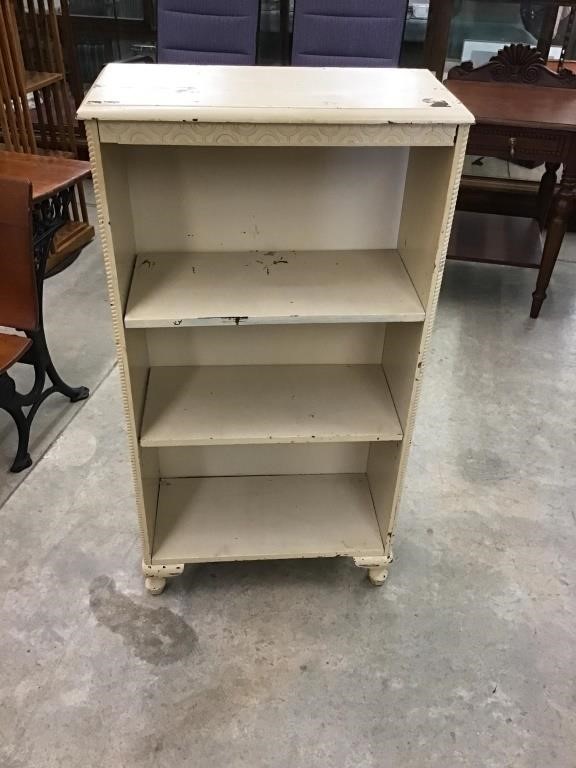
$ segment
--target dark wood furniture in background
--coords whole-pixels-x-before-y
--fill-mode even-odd
[[[26,75],[23,66],[17,28],[10,0],[0,0],[0,139],[6,149],[21,152],[35,152],[37,148],[27,98]]]
[[[439,79],[444,79],[444,70],[448,51],[451,25],[454,12],[454,0],[430,0],[424,51],[424,66],[434,72]],[[538,0],[538,5],[544,9],[542,26],[539,34],[537,47],[545,60],[548,58],[559,8],[576,6],[576,0]],[[565,37],[561,61],[565,60],[566,46],[569,40],[569,34]],[[499,0],[503,3],[513,3],[518,4],[519,0]]]
[[[58,25],[58,17],[54,0],[8,0],[13,4],[20,50],[14,53],[19,67],[23,69],[27,92],[33,97],[35,107],[33,115],[37,147],[44,149],[68,153],[72,156],[76,156],[76,139],[74,131],[74,111],[66,81],[66,70]]]
[[[112,61],[131,59],[143,49],[150,55],[156,40],[156,0],[142,0],[141,15],[124,13],[116,1],[104,3],[100,0],[60,0],[61,12],[58,19],[68,73],[68,78],[76,107],[79,106],[84,96],[84,89],[92,83],[104,65]],[[81,137],[81,151],[86,149],[85,143]]]
[[[424,66],[434,72],[437,78],[442,80],[444,76],[444,68],[448,50],[449,38],[454,6],[454,0],[430,0],[424,48]]]
[[[32,200],[30,183],[22,180],[0,178],[0,326],[12,329],[12,333],[0,332],[0,408],[8,413],[14,421],[18,432],[18,448],[10,471],[18,472],[30,466],[32,462],[28,450],[30,427],[23,409],[27,404],[26,397],[17,392],[15,383],[8,372],[14,365],[22,360],[32,345],[30,336],[17,334],[16,330],[37,331],[39,318],[37,292],[32,251]]]
[[[449,252],[450,258],[539,268],[530,314],[534,319],[539,314],[574,204],[576,189],[576,76],[567,70],[556,73],[547,69],[537,49],[522,45],[505,46],[487,65],[474,69],[469,62],[451,70],[445,85],[474,113],[476,124],[471,130],[467,151],[471,154],[546,164],[546,171],[541,182],[539,194],[539,213],[537,221],[485,214],[457,212]],[[559,190],[555,195],[556,174],[561,164],[564,168]],[[543,249],[540,248],[540,231],[547,229]]]
[[[106,41],[113,45],[120,40],[127,40],[137,44],[146,42],[155,37],[156,27],[156,8],[154,0],[142,0],[142,18],[132,18],[115,13],[112,17],[104,15],[101,10],[103,3],[99,0],[83,3],[87,10],[81,13],[77,13],[78,2],[72,4],[67,0],[67,13],[70,19],[70,30],[75,41],[100,43]],[[89,8],[91,4],[98,13],[90,13]]]
[[[54,236],[67,222],[70,210],[70,201],[76,186],[90,174],[88,162],[56,157],[45,157],[23,153],[0,151],[0,302],[0,325],[7,325],[25,331],[26,337],[0,338],[0,370],[5,370],[16,362],[33,365],[35,377],[31,390],[25,394],[17,393],[11,379],[0,377],[0,407],[9,412],[16,422],[19,433],[19,450],[11,471],[18,472],[31,464],[27,447],[30,425],[40,405],[53,393],[63,394],[73,402],[89,397],[89,390],[83,386],[73,388],[62,380],[51,358],[44,330],[43,315],[43,288],[49,254]],[[25,271],[29,286],[32,264],[34,277],[36,313],[33,319],[16,315],[10,321],[6,309],[16,309],[20,301],[29,301],[17,287],[23,280],[17,276]],[[31,188],[32,202],[24,211],[18,202],[22,200],[22,184]],[[19,414],[29,406],[24,425]],[[47,376],[52,384],[44,389]],[[21,297],[14,304],[13,297]],[[26,220],[28,229],[22,229]],[[11,220],[15,228],[10,229]]]
[[[50,155],[61,158],[76,158],[76,148],[73,108],[65,77],[65,68],[58,30],[57,15],[54,0],[0,0],[0,139],[5,149],[18,152]],[[65,223],[53,238],[47,270],[49,274],[55,274],[70,265],[85,246],[94,239],[94,229],[89,220],[82,184],[76,184],[69,201],[70,210]],[[34,109],[29,107],[29,97],[33,97]]]

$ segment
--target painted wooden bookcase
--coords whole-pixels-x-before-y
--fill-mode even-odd
[[[347,556],[366,569],[373,584],[384,583],[392,556],[391,543],[413,428],[426,351],[435,313],[471,115],[428,71],[419,70],[271,68],[119,64],[107,66],[87,96],[78,114],[86,123],[119,361],[147,588],[156,594],[189,563],[267,559]]]

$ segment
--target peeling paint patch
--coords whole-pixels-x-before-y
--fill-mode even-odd
[[[444,100],[438,100],[430,98],[425,98],[427,99],[423,99],[423,102],[428,104],[429,106],[434,107],[443,107],[450,108],[450,104]]]

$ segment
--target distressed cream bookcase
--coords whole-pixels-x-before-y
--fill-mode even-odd
[[[121,65],[108,65],[90,91],[78,114],[86,123],[121,375],[147,588],[156,594],[189,563],[284,558],[348,556],[368,572],[372,584],[384,583],[392,556],[391,542],[413,428],[425,355],[436,307],[471,115],[427,70],[407,70]]]

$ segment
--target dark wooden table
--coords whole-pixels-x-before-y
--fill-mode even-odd
[[[74,402],[87,398],[90,392],[85,386],[72,387],[62,380],[52,361],[45,335],[43,317],[43,288],[46,265],[54,235],[69,219],[69,211],[75,185],[90,174],[89,162],[51,156],[44,156],[4,151],[0,151],[0,176],[29,180],[32,184],[33,210],[33,243],[39,313],[39,329],[25,334],[32,340],[32,344],[22,361],[33,366],[35,371],[35,379],[32,389],[23,399],[23,404],[32,406],[27,416],[30,424],[41,404],[52,393],[59,392]],[[51,386],[44,390],[46,375],[51,380]]]
[[[449,251],[450,258],[506,264],[537,267],[539,271],[530,314],[534,319],[539,314],[574,205],[576,186],[576,78],[570,72],[560,77],[538,64],[515,64],[503,57],[498,63],[474,70],[465,68],[462,77],[450,75],[445,84],[476,117],[476,125],[471,128],[467,152],[476,155],[546,164],[546,170],[539,188],[539,222],[492,215],[459,213],[455,222],[454,234]],[[491,75],[499,71],[501,77],[515,81],[475,81],[467,77]],[[556,175],[561,164],[563,169],[559,190],[555,195]],[[540,230],[546,232],[542,251],[540,244]]]

